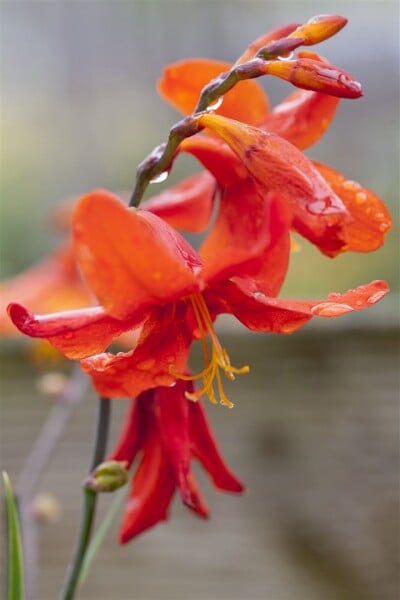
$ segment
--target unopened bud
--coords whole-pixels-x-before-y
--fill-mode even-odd
[[[328,63],[305,58],[294,61],[272,61],[265,64],[264,71],[267,74],[271,74],[290,82],[295,86],[304,89],[316,91],[343,98],[357,98],[363,95],[361,84],[352,78],[352,76],[339,68]]]
[[[84,483],[85,487],[96,492],[112,492],[124,486],[128,480],[127,461],[117,461],[111,460],[102,463],[88,476]]]
[[[321,42],[333,36],[345,26],[347,22],[347,19],[343,17],[335,15],[320,15],[314,17],[304,24],[300,26],[287,37],[291,38],[302,39],[302,45],[313,45]]]
[[[42,523],[48,523],[52,524],[58,521],[62,514],[62,508],[58,499],[52,493],[39,493],[34,496],[31,505],[31,514],[34,519]]]

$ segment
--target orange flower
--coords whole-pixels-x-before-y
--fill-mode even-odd
[[[249,328],[266,332],[289,333],[299,328],[314,316],[332,317],[368,307],[384,296],[389,288],[384,282],[374,282],[341,295],[333,295],[324,301],[301,301],[276,299],[276,288],[268,292],[269,279],[274,287],[287,266],[286,253],[280,250],[281,241],[287,237],[287,225],[282,203],[255,202],[256,209],[262,208],[266,211],[255,220],[248,207],[253,195],[257,196],[257,186],[246,189],[248,200],[241,214],[241,204],[221,204],[221,218],[217,226],[227,240],[226,249],[221,246],[221,239],[212,232],[198,253],[174,230],[158,217],[146,211],[128,209],[112,194],[102,191],[94,192],[82,198],[75,211],[73,227],[75,248],[80,267],[90,287],[101,303],[99,307],[36,317],[18,304],[10,304],[9,313],[15,325],[25,334],[46,339],[69,358],[83,358],[81,365],[90,375],[97,390],[101,395],[134,397],[147,389],[171,384],[177,379],[186,379],[184,372],[189,349],[193,339],[201,339],[206,367],[199,374],[190,378],[202,380],[204,386],[190,397],[194,400],[206,393],[211,401],[233,406],[223,391],[222,374],[232,380],[238,374],[248,372],[248,367],[236,368],[231,365],[228,354],[219,341],[213,326],[215,316],[224,311],[233,314]],[[112,340],[123,332],[139,326],[143,329],[137,345],[129,352],[116,354],[102,353]],[[272,256],[280,256],[284,266],[268,259],[268,247]],[[234,223],[232,230],[224,225]]]

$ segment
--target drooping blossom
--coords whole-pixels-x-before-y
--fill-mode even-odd
[[[163,520],[167,519],[170,504],[177,489],[184,504],[199,517],[208,518],[208,508],[201,495],[191,465],[193,459],[198,460],[209,475],[215,487],[219,490],[240,494],[244,488],[242,484],[227,467],[219,451],[210,429],[201,402],[192,402],[184,395],[194,393],[192,382],[179,381],[172,387],[157,387],[142,393],[132,401],[116,446],[109,459],[123,462],[129,469],[137,456],[141,455],[140,462],[133,475],[128,499],[125,508],[120,531],[120,542],[124,543]]]
[[[342,294],[335,294],[322,301],[277,300],[276,295],[281,283],[280,273],[287,269],[287,250],[281,252],[281,242],[287,238],[285,203],[278,202],[263,203],[255,202],[255,208],[265,210],[257,219],[246,206],[242,215],[240,201],[233,207],[228,204],[221,214],[226,213],[218,226],[224,238],[214,237],[214,229],[204,243],[205,251],[196,252],[176,231],[158,217],[146,211],[129,209],[109,192],[97,191],[82,198],[75,211],[73,226],[75,249],[79,264],[88,284],[101,303],[99,307],[42,316],[34,315],[18,304],[10,304],[9,313],[15,325],[27,335],[46,339],[69,358],[80,358],[82,366],[92,378],[95,387],[101,395],[135,397],[147,389],[171,384],[177,379],[186,377],[183,373],[192,339],[201,339],[206,367],[196,377],[202,380],[204,387],[194,392],[192,400],[205,394],[215,403],[219,397],[221,403],[232,406],[223,389],[222,374],[233,380],[236,374],[247,372],[249,367],[237,368],[233,367],[214,330],[213,321],[218,313],[232,313],[249,328],[257,331],[291,333],[315,316],[331,317],[368,307],[384,296],[389,288],[383,281],[377,281]],[[139,326],[143,329],[137,345],[129,352],[113,355],[104,351],[113,339],[123,332]],[[276,256],[285,264],[268,260],[268,249],[274,257],[277,248]],[[254,178],[254,186],[245,192],[257,195],[257,186]],[[273,287],[268,291],[269,280]]]

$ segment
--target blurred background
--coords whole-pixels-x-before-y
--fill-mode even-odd
[[[242,499],[214,493],[205,477],[198,473],[213,515],[210,522],[199,522],[175,503],[171,520],[123,548],[116,543],[117,523],[111,531],[80,597],[88,599],[143,600],[293,600],[395,600],[398,596],[398,479],[399,457],[398,400],[398,320],[399,71],[398,4],[394,1],[301,2],[205,1],[2,0],[0,5],[2,137],[0,152],[1,198],[0,221],[2,278],[10,276],[36,261],[60,241],[46,224],[49,213],[59,201],[101,186],[115,191],[132,189],[136,166],[165,136],[180,116],[157,96],[155,85],[164,65],[187,57],[209,57],[233,62],[248,43],[266,31],[287,22],[303,22],[320,13],[342,14],[350,20],[344,31],[315,49],[363,83],[364,98],[354,101],[342,101],[335,120],[325,137],[307,153],[311,157],[327,163],[382,196],[392,210],[395,226],[382,249],[371,255],[344,255],[331,261],[305,242],[294,256],[283,294],[295,297],[325,297],[330,291],[342,291],[377,278],[387,279],[393,292],[383,302],[365,312],[330,321],[315,321],[292,337],[254,336],[224,320],[221,332],[234,364],[251,364],[252,373],[229,389],[235,410],[207,407],[225,456],[250,490]],[[95,416],[95,402],[90,398],[77,408],[39,488],[56,494],[64,507],[61,520],[41,530],[39,600],[56,598],[75,536],[80,507],[80,483],[86,472]],[[26,343],[0,345],[2,373],[1,444],[2,467],[16,481],[51,403],[36,391],[35,381],[50,365],[29,361]],[[290,92],[288,84],[266,77],[263,82],[273,105]],[[199,169],[196,162],[186,158],[177,162],[168,185]],[[125,402],[116,402],[114,432],[123,417]],[[70,366],[60,362],[56,368],[67,372]],[[102,512],[110,501],[102,498]]]

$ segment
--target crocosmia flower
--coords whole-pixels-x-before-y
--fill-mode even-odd
[[[244,488],[242,484],[227,467],[212,436],[201,402],[191,402],[186,396],[194,393],[192,382],[178,381],[173,387],[158,387],[142,393],[132,401],[119,440],[109,459],[124,462],[129,469],[137,455],[141,455],[140,462],[132,479],[131,487],[124,513],[120,533],[120,541],[124,543],[161,521],[168,518],[168,510],[176,490],[178,490],[183,503],[198,516],[204,518],[208,516],[208,509],[199,491],[191,465],[192,459],[197,459],[208,473],[215,487],[220,490],[240,494]]]
[[[256,203],[264,212],[254,223],[254,216],[245,211],[242,219],[238,218],[240,210],[231,215],[231,205],[221,204],[221,210],[228,212],[221,222],[226,247],[211,230],[211,244],[206,238],[204,245],[206,251],[203,259],[202,248],[197,253],[173,228],[156,216],[146,211],[128,209],[110,192],[96,191],[82,198],[75,211],[73,227],[75,249],[79,264],[88,284],[101,303],[99,307],[42,316],[34,315],[18,304],[10,304],[9,313],[15,325],[25,334],[46,339],[69,358],[79,358],[84,369],[92,378],[95,387],[101,395],[135,397],[147,389],[171,384],[180,378],[188,378],[183,373],[191,343],[198,338],[203,346],[205,368],[197,376],[204,384],[191,398],[196,399],[205,393],[211,401],[231,405],[223,390],[222,374],[233,380],[236,374],[248,372],[248,366],[234,368],[215,331],[213,322],[219,313],[226,312],[235,315],[248,327],[257,331],[288,333],[295,331],[315,315],[331,317],[368,307],[384,296],[388,289],[384,282],[373,282],[342,295],[338,294],[323,301],[301,301],[276,299],[281,279],[274,276],[274,271],[282,271],[282,264],[268,260],[268,248],[274,256],[283,257],[285,271],[287,267],[287,252],[281,252],[281,242],[288,234],[283,203]],[[104,351],[114,338],[124,332],[138,327],[142,329],[138,343],[130,352],[113,355]],[[231,231],[225,224],[233,221],[238,225]],[[269,272],[275,289],[268,290]],[[236,253],[231,250],[236,245]]]

